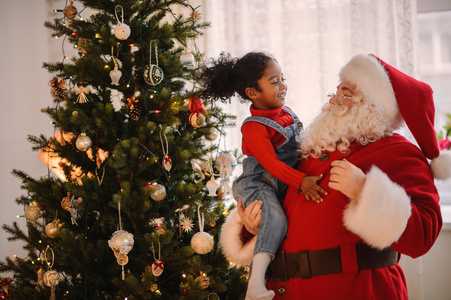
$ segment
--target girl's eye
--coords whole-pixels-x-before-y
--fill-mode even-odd
[[[273,82],[273,85],[277,85],[279,82],[276,80],[277,81]]]

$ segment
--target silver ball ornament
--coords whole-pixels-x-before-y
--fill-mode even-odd
[[[219,131],[216,129],[217,128],[211,127],[209,131],[210,132],[205,135],[206,140],[213,141],[217,139],[219,135]]]
[[[191,240],[191,246],[196,253],[201,254],[205,254],[211,251],[213,247],[214,243],[212,236],[206,232],[201,231],[203,232],[198,232],[194,234]]]
[[[76,143],[76,148],[79,150],[84,152],[90,149],[92,145],[92,142],[89,136],[88,137],[85,133],[81,133],[79,137],[77,138]]]
[[[181,53],[180,60],[183,65],[193,65],[195,61],[195,59],[192,53],[190,53],[186,48],[182,54]]]

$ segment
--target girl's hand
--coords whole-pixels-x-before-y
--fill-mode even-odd
[[[317,181],[321,179],[324,176],[321,174],[317,176],[305,176],[301,184],[300,189],[304,194],[307,200],[312,200],[318,203],[322,202],[323,200],[322,195],[321,197],[320,193],[326,195],[328,194],[326,190],[325,190],[317,184]]]
[[[254,235],[258,234],[259,227],[262,214],[262,210],[261,209],[263,202],[262,200],[255,200],[244,209],[241,198],[239,198],[237,205],[238,213],[245,227],[248,232]]]
[[[331,176],[330,177],[329,187],[336,190],[340,191],[350,199],[357,200],[362,190],[366,180],[366,176],[361,169],[352,164],[345,159],[343,160],[337,160],[332,162],[332,168],[330,172]]]

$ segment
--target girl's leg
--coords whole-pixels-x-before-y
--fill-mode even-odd
[[[262,252],[254,255],[252,266],[252,272],[249,279],[247,292],[246,295],[246,300],[271,300],[275,295],[274,291],[270,290],[267,290],[266,285],[265,274],[268,267],[272,259],[271,255],[267,253]]]
[[[278,248],[282,242],[286,234],[287,220],[282,208],[275,194],[272,190],[265,189],[261,189],[257,196],[253,199],[263,200],[262,213],[262,217],[256,243],[255,250],[246,297],[246,300],[263,299],[268,300],[273,298],[275,294],[274,291],[266,289],[266,279],[265,277],[267,269]]]

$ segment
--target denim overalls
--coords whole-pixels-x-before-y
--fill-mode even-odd
[[[241,198],[245,207],[255,200],[263,200],[262,213],[254,254],[261,252],[268,253],[274,257],[277,250],[285,237],[287,229],[287,219],[283,210],[282,205],[288,185],[274,177],[266,171],[254,156],[248,156],[243,161],[243,173],[233,182],[233,193],[236,200]],[[294,122],[291,126],[284,127],[272,120],[264,117],[256,116],[252,116],[245,119],[244,124],[249,121],[256,121],[272,128],[276,130],[286,138],[284,143],[274,149],[280,161],[284,162],[291,167],[295,169],[300,156],[298,141],[299,134],[302,129],[302,124],[294,112],[284,107],[282,108],[292,116]]]

